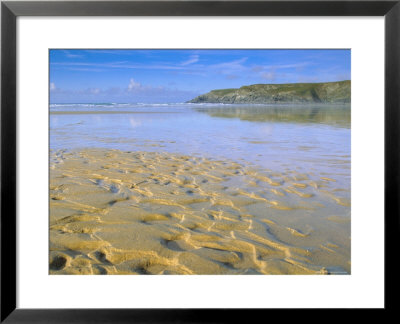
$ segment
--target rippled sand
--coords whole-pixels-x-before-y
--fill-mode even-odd
[[[341,188],[333,177],[312,173],[306,174],[291,170],[276,172],[230,161],[220,161],[168,153],[126,152],[115,150],[90,149],[81,151],[66,152],[62,150],[50,152],[50,251],[49,266],[51,274],[339,274],[350,273],[350,188]]]

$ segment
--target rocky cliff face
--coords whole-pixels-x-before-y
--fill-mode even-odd
[[[246,104],[254,104],[293,103],[351,103],[351,81],[347,81],[321,83],[302,83],[280,84],[259,84],[244,86],[238,89],[231,89],[213,90],[206,94],[201,95],[189,101],[189,103],[205,103]]]

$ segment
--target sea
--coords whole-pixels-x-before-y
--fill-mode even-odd
[[[246,105],[170,103],[166,104],[124,103],[80,103],[76,104],[51,104],[49,109],[50,117],[50,150],[74,150],[90,148],[103,148],[134,151],[168,152],[217,159],[226,159],[253,164],[265,168],[278,171],[289,168],[294,168],[298,171],[313,171],[332,175],[349,186],[351,165],[351,112],[350,105]]]

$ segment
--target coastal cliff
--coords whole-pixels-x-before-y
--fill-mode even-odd
[[[214,103],[237,104],[255,104],[294,103],[351,103],[351,80],[321,83],[301,83],[279,84],[257,84],[246,86],[236,89],[229,89],[213,90],[205,94],[199,96],[187,102],[190,103]]]

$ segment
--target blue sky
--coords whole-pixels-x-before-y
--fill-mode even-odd
[[[148,102],[158,103],[183,102],[214,89],[235,88],[251,84],[270,83],[322,82],[351,80],[351,65],[350,50],[111,50],[87,50],[50,50],[50,103],[89,103],[109,102],[126,103]]]

